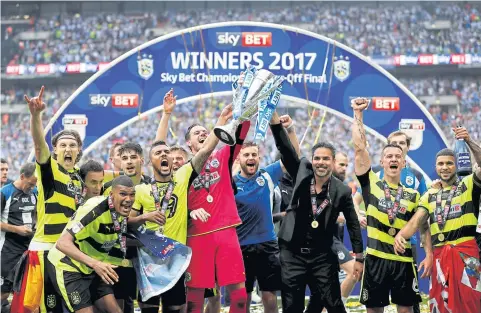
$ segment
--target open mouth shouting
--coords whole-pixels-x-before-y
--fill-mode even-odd
[[[167,159],[162,159],[160,165],[161,170],[169,170],[169,163]]]
[[[64,161],[65,165],[69,166],[73,166],[74,164],[74,162],[73,157],[71,153],[65,153],[64,156]]]
[[[246,166],[249,172],[255,172],[256,170],[257,165],[255,160],[249,160],[246,162]]]
[[[119,213],[123,216],[128,216],[131,210],[132,206],[132,201],[123,201],[120,206],[120,210]]]

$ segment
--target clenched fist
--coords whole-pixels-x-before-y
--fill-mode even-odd
[[[351,100],[351,107],[356,111],[362,111],[366,109],[369,106],[370,100],[366,98],[356,98]]]

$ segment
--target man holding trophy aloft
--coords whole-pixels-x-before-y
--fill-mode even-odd
[[[247,296],[245,286],[245,277],[243,259],[235,227],[241,223],[237,210],[234,195],[234,185],[232,179],[232,166],[241,148],[250,126],[250,119],[259,112],[258,122],[256,129],[257,138],[262,139],[265,135],[272,114],[280,96],[281,85],[283,78],[276,76],[265,70],[257,70],[253,67],[249,67],[239,80],[233,84],[234,89],[233,114],[234,120],[228,125],[221,127],[216,127],[215,134],[227,145],[220,150],[214,151],[199,174],[190,187],[188,203],[191,220],[189,224],[187,244],[192,248],[192,258],[186,273],[187,299],[187,311],[197,313],[201,312],[204,302],[204,288],[214,288],[216,284],[220,286],[226,286],[230,294],[231,302],[230,313],[245,313]],[[194,156],[202,148],[209,132],[199,124],[194,124],[188,128],[185,138],[187,144]],[[170,114],[164,113],[161,121],[161,125],[168,119]],[[165,132],[155,140],[166,140]]]

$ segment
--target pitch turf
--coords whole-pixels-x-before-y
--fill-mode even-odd
[[[347,309],[348,307],[350,313],[365,313],[366,311],[363,305],[360,304],[357,297],[350,297],[347,304]],[[420,308],[422,313],[429,313],[428,299],[427,295],[422,294],[423,301]],[[263,307],[260,303],[251,305],[250,313],[264,313]],[[397,313],[396,306],[392,305],[384,309],[384,313]],[[224,306],[221,310],[221,313],[229,313],[229,308]],[[280,305],[280,298],[278,298],[279,308],[279,313],[282,313],[282,309]],[[137,311],[140,312],[140,310]]]

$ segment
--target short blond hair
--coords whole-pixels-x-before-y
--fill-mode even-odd
[[[393,132],[389,135],[387,139],[389,145],[391,143],[391,139],[396,136],[405,136],[407,145],[409,149],[411,142],[411,137],[406,134],[405,132],[399,130],[394,132]]]

